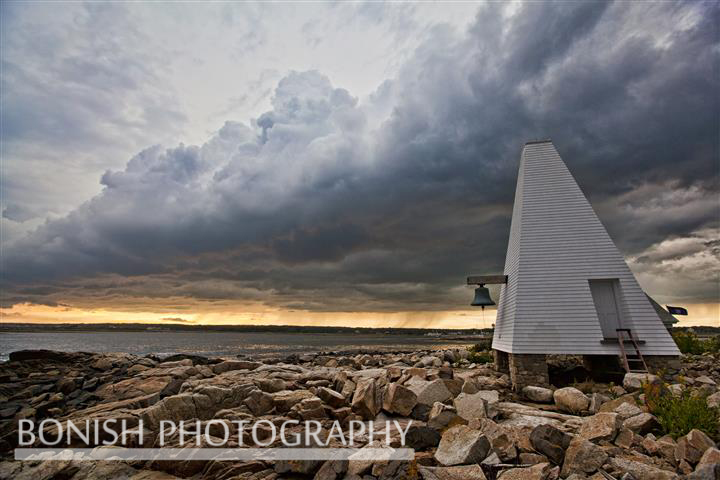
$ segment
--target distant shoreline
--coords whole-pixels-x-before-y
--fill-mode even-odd
[[[0,333],[23,333],[46,332],[82,333],[133,332],[162,332],[195,333],[210,332],[265,333],[332,334],[389,335],[406,335],[450,337],[456,338],[463,337],[474,337],[492,335],[492,329],[453,329],[431,328],[388,328],[317,326],[267,325],[199,325],[177,324],[113,324],[109,323],[93,324],[4,323],[0,323]]]

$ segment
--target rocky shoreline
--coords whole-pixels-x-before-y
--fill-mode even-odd
[[[720,475],[720,451],[713,439],[698,429],[676,439],[662,434],[657,419],[646,409],[641,381],[660,382],[660,378],[628,373],[621,386],[588,382],[564,387],[531,386],[513,393],[507,376],[494,370],[492,364],[471,364],[466,350],[404,352],[316,354],[229,359],[176,355],[162,359],[153,356],[35,351],[14,352],[0,367],[0,479],[96,479],[171,480],[176,478],[211,479],[309,479],[328,480],[421,479],[425,480],[520,479],[714,479]],[[164,461],[12,461],[20,420],[40,421],[48,418],[81,422],[97,419],[124,420],[128,428],[144,425],[142,440],[131,438],[130,447],[155,447],[160,421],[198,421],[215,429],[220,422],[264,419],[278,426],[283,420],[318,421],[325,436],[333,423],[396,421],[406,429],[405,446],[415,449],[414,461],[333,460],[325,461],[220,461],[212,460]],[[707,403],[720,405],[720,356],[684,356],[681,373],[668,379],[671,392],[687,389],[708,394]],[[228,446],[252,445],[253,439],[235,436]],[[365,432],[353,438],[358,446],[372,446]],[[390,447],[400,447],[400,436],[394,433]],[[270,435],[260,430],[261,441]]]

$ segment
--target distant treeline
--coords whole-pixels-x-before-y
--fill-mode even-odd
[[[50,332],[71,331],[84,332],[127,331],[161,331],[184,332],[244,332],[267,333],[318,333],[416,335],[436,334],[444,336],[451,335],[464,335],[471,336],[492,334],[492,329],[455,329],[399,328],[338,327],[324,326],[257,325],[198,325],[176,324],[116,324],[112,323],[92,324],[73,323],[53,324],[19,323],[0,323],[0,332]]]
[[[673,332],[681,331],[684,332],[691,331],[698,335],[720,335],[720,327],[706,326],[695,326],[687,327],[685,326],[681,327],[673,327]]]

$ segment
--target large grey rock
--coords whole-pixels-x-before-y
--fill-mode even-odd
[[[662,383],[661,379],[657,376],[652,374],[644,373],[638,373],[628,372],[624,377],[623,381],[623,385],[624,389],[630,392],[636,391],[642,389],[643,384],[653,384],[658,385]]]
[[[443,435],[439,445],[435,454],[435,459],[440,463],[447,466],[468,464],[481,462],[488,454],[491,448],[490,443],[486,436],[479,432],[463,425],[449,428]]]
[[[376,392],[376,384],[374,379],[370,378],[367,378],[359,381],[354,394],[351,407],[353,412],[359,415],[366,420],[374,419],[377,415],[379,413],[380,407],[377,403]]]
[[[492,449],[502,463],[512,463],[517,457],[518,451],[513,440],[509,434],[502,432],[490,438]]]
[[[438,402],[436,402],[431,409],[429,413],[427,425],[432,428],[439,430],[465,422],[457,413],[455,407]]]
[[[338,480],[344,477],[348,467],[348,460],[329,460],[324,463],[318,471],[317,471],[313,480]]]
[[[656,429],[659,425],[655,416],[648,413],[641,413],[641,414],[631,417],[623,421],[623,427],[641,435],[648,433]]]
[[[595,392],[590,397],[590,404],[589,409],[591,413],[599,413],[601,406],[611,400],[610,396],[605,395]]]
[[[487,418],[487,403],[481,392],[473,394],[461,393],[453,402],[458,415],[468,421],[479,418]]]
[[[309,390],[285,390],[272,394],[274,405],[278,412],[283,413],[288,412],[295,405],[306,399],[315,397]]]
[[[534,402],[543,403],[553,403],[553,391],[547,388],[536,386],[525,386],[522,390],[522,392],[527,399]]]
[[[426,381],[414,376],[404,385],[417,395],[417,403],[423,405],[430,407],[436,402],[445,402],[453,397],[442,379],[438,379],[431,381]]]
[[[629,473],[633,478],[638,479],[667,480],[673,480],[678,478],[678,475],[669,471],[660,469],[654,466],[644,463],[618,457],[613,457],[609,459],[610,465],[617,471],[623,473]]]
[[[686,435],[678,439],[675,453],[675,457],[678,462],[684,460],[694,465],[699,462],[706,450],[715,447],[715,443],[703,432],[697,429],[693,429]]]
[[[717,385],[717,384],[713,379],[706,375],[702,375],[702,376],[697,377],[694,379],[696,383],[698,383],[713,386]]]
[[[432,467],[418,466],[418,472],[422,480],[487,480],[480,466],[476,465],[468,465],[466,466],[440,467]]]
[[[336,408],[340,408],[346,405],[347,401],[345,397],[340,393],[325,387],[319,387],[316,393],[318,397],[331,407]]]
[[[270,393],[274,393],[285,390],[287,387],[285,381],[279,378],[264,378],[256,380],[257,386],[263,391]]]
[[[438,431],[427,426],[419,425],[411,425],[408,428],[405,437],[405,447],[414,449],[416,451],[424,450],[430,447],[436,447],[439,443],[441,439],[441,435]]]
[[[248,394],[244,401],[245,404],[255,416],[260,416],[268,414],[274,407],[274,398],[269,394],[260,390],[254,390]]]
[[[551,461],[557,465],[562,464],[565,454],[565,450],[569,445],[571,440],[570,436],[552,425],[544,424],[535,427],[530,434],[530,444],[534,450],[546,456]]]
[[[570,443],[565,453],[565,457],[562,469],[562,476],[565,477],[575,473],[580,474],[590,474],[595,472],[604,464],[608,457],[607,453],[603,449],[589,441],[579,437],[575,437]]]
[[[615,408],[614,412],[617,413],[622,420],[633,417],[644,412],[636,405],[631,404],[626,402],[621,404]]]
[[[567,387],[556,390],[553,395],[555,403],[561,410],[573,413],[581,412],[587,410],[590,404],[590,399],[581,391],[573,387]]]
[[[617,407],[624,403],[629,403],[632,405],[637,405],[637,402],[635,398],[632,394],[625,394],[613,399],[608,401],[600,405],[599,412],[611,412],[615,411]]]
[[[550,472],[553,468],[549,463],[540,463],[530,467],[518,468],[512,468],[503,472],[498,478],[498,480],[546,480]]]
[[[617,413],[598,413],[585,419],[578,435],[582,438],[592,441],[598,441],[602,440],[613,441],[621,425],[621,421]]]
[[[417,403],[417,395],[411,390],[398,383],[391,383],[385,393],[383,401],[383,409],[388,412],[404,416],[409,416]]]
[[[685,478],[687,480],[715,480],[720,479],[720,463],[710,464],[698,465],[696,469],[692,472],[686,475]]]
[[[212,366],[212,371],[216,374],[218,374],[233,370],[254,370],[263,365],[259,362],[255,362],[242,360],[227,360]]]
[[[701,465],[720,464],[720,450],[714,447],[710,447],[704,452],[701,458],[698,463],[699,468]]]

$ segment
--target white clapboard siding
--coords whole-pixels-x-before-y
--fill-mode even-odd
[[[521,157],[504,273],[508,276],[508,282],[501,289],[493,344],[493,348],[510,353],[567,354],[619,354],[618,344],[602,344],[603,336],[589,284],[590,279],[618,279],[620,290],[617,300],[623,327],[632,329],[633,334],[642,341],[641,350],[644,355],[679,355],[678,349],[614,243],[551,142],[526,143]]]

